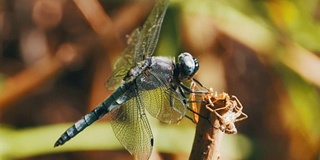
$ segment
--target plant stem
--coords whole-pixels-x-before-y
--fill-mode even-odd
[[[200,118],[196,128],[196,132],[194,141],[190,157],[189,159],[192,160],[205,160],[209,159],[211,160],[215,160],[219,159],[219,154],[221,141],[223,136],[223,132],[221,132],[218,128],[212,127],[215,126],[219,126],[219,121],[217,117],[217,116],[207,109],[206,110],[206,105],[205,103],[201,103],[200,114],[201,115],[206,118]],[[209,123],[209,121],[213,122],[213,124]]]

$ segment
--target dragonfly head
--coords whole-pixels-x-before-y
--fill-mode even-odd
[[[191,79],[198,70],[199,68],[199,64],[197,60],[197,59],[194,58],[190,53],[184,52],[185,53],[181,53],[178,57],[178,65],[177,65],[179,72],[179,79],[182,80],[187,79]]]

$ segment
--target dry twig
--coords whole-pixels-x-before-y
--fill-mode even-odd
[[[242,112],[243,107],[239,100],[234,96],[230,96],[226,93],[222,93],[218,95],[217,93],[213,93],[212,88],[203,96],[203,100],[207,103],[201,103],[200,113],[204,118],[199,119],[199,121],[197,125],[195,138],[192,150],[190,157],[191,160],[195,160],[199,159],[204,160],[216,160],[220,158],[219,152],[221,141],[224,133],[229,134],[236,134],[237,130],[234,123],[245,119],[249,116]]]

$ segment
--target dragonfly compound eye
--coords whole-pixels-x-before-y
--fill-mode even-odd
[[[197,60],[197,59],[194,58],[190,53],[184,52],[185,53],[181,53],[178,58],[178,67],[180,72],[179,76],[180,80],[187,79],[188,79],[192,78],[199,68],[199,64]]]

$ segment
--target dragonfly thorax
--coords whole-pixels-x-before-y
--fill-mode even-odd
[[[197,72],[199,68],[199,64],[197,60],[197,59],[194,58],[190,53],[184,52],[185,53],[181,53],[178,58],[178,65],[177,65],[179,72],[179,76],[178,74],[179,80],[189,79],[193,77],[196,72]]]
[[[127,74],[124,78],[125,79],[123,79],[125,83],[129,82],[133,80],[144,71],[147,70],[145,69],[151,65],[151,57],[149,57],[144,60],[145,61],[138,62],[136,66],[130,69]]]

